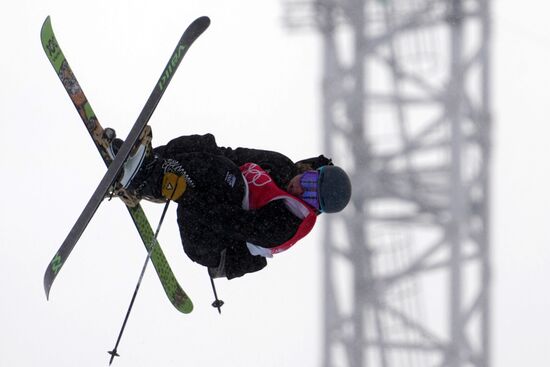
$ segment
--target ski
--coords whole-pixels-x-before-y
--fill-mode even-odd
[[[54,280],[88,224],[119,174],[125,161],[128,157],[133,146],[143,131],[172,78],[183,57],[191,45],[206,29],[210,24],[209,18],[203,17],[196,19],[185,31],[138,118],[115,158],[111,159],[107,151],[109,143],[104,135],[104,131],[84,94],[56,40],[51,24],[51,19],[47,16],[41,31],[41,39],[44,50],[75,106],[104,161],[109,168],[82,213],[48,266],[44,278],[45,293],[48,298]],[[191,312],[193,306],[191,301],[179,285],[162,251],[155,238],[150,225],[140,205],[133,208],[127,207],[147,250],[153,249],[151,257],[153,263],[168,297],[175,307],[180,311],[186,313]]]

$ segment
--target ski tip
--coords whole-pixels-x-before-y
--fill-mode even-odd
[[[51,271],[49,266],[44,275],[44,281],[43,279],[44,288],[46,296],[46,299],[49,300],[50,293],[51,287],[53,283],[53,279],[55,278],[55,274]]]
[[[173,296],[169,296],[169,299],[174,307],[180,312],[184,314],[189,314],[193,311],[194,307],[193,302],[189,299],[187,295],[185,295],[185,300],[180,299],[176,300]]]
[[[51,19],[49,15],[48,15],[44,21],[41,28],[41,34],[42,38],[47,29],[51,29]]]
[[[202,16],[198,18],[197,17],[197,21],[199,21],[205,24],[210,24],[211,22],[210,18],[207,16]]]
[[[204,31],[205,30],[208,28],[211,22],[210,18],[207,16],[201,16],[194,21],[193,24]]]
[[[193,303],[189,300],[190,301],[186,303],[181,307],[179,308],[180,312],[185,313],[183,314],[188,314],[192,312],[194,308],[194,307]]]
[[[48,15],[45,19],[43,23],[43,24],[42,28],[45,28],[47,24],[48,25],[51,24],[51,17]]]
[[[44,288],[47,302],[48,300],[49,302],[49,297],[51,286],[52,285],[48,285],[46,277],[45,276],[44,283]]]

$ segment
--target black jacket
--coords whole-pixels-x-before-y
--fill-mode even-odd
[[[154,149],[154,154],[159,163],[167,159],[174,159],[180,162],[192,179],[197,182],[197,188],[189,188],[179,201],[178,212],[178,222],[185,251],[191,259],[209,267],[218,267],[221,252],[226,249],[226,274],[229,279],[262,269],[267,263],[264,257],[250,255],[246,246],[247,241],[266,248],[279,246],[294,235],[301,221],[288,210],[282,200],[276,200],[257,210],[247,211],[242,208],[242,193],[238,187],[227,190],[223,183],[222,177],[225,171],[233,171],[238,181],[237,186],[245,184],[237,168],[248,162],[254,162],[267,171],[279,187],[286,188],[288,182],[304,168],[314,169],[322,165],[331,164],[330,160],[322,156],[302,161],[297,165],[281,153],[257,149],[220,147],[216,143],[214,136],[210,134],[184,136],[174,139],[167,144]],[[220,172],[217,176],[211,172]]]

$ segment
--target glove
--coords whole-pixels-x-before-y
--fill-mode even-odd
[[[265,258],[261,256],[255,256],[250,253],[245,243],[243,246],[232,246],[227,248],[227,253],[225,257],[225,276],[230,280],[234,278],[243,276],[243,275],[261,270],[268,264]]]
[[[315,170],[319,168],[320,167],[327,165],[333,165],[332,159],[328,158],[323,155],[319,155],[321,156],[306,159],[296,162],[295,165],[300,173],[304,172],[308,170]]]
[[[174,173],[169,172],[164,174],[163,179],[162,190],[162,194],[166,199],[176,201],[181,197],[186,190],[187,186],[187,182],[184,177],[178,175]]]

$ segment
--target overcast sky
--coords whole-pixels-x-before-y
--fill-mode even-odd
[[[276,0],[124,1],[21,0],[0,3],[0,13],[5,16],[0,25],[0,150],[2,203],[0,213],[0,366],[105,366],[117,335],[146,254],[124,206],[117,201],[103,203],[54,285],[50,301],[46,303],[42,285],[43,272],[104,173],[104,166],[42,50],[38,31],[47,15],[51,15],[56,36],[101,123],[126,136],[185,27],[196,17],[209,14],[213,24],[191,48],[151,120],[156,145],[183,134],[214,132],[220,145],[257,147],[282,151],[294,160],[320,154],[318,83],[320,76],[320,43],[314,33],[290,33],[282,27],[282,3]],[[547,26],[548,6],[534,0],[523,1],[494,0],[493,97],[495,116],[493,182],[493,366],[542,365],[547,362],[550,328],[548,280],[550,276],[549,135],[550,31]],[[321,337],[320,227],[292,251],[277,257],[263,272],[234,281],[218,281],[219,293],[226,303],[221,317],[210,306],[212,296],[206,270],[188,260],[182,251],[173,207],[158,238],[180,282],[194,300],[196,310],[190,315],[180,315],[166,299],[152,266],[147,273],[120,347],[116,366],[320,366]],[[145,204],[151,223],[156,226],[162,207]]]

